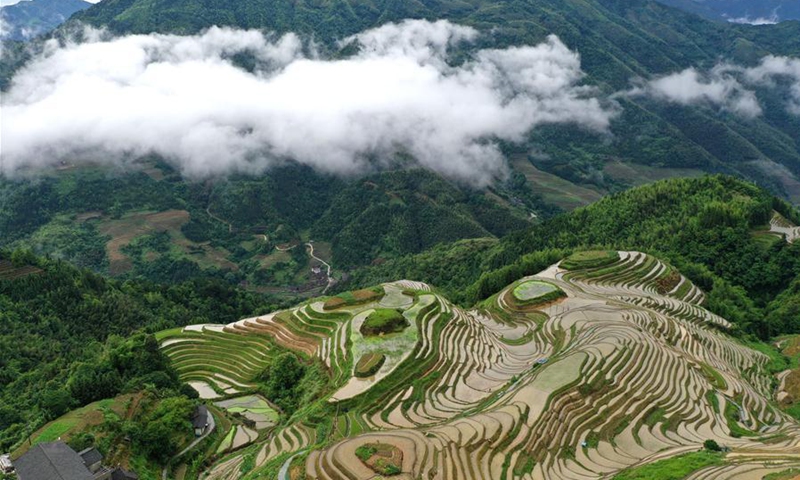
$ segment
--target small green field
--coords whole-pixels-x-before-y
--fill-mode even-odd
[[[230,413],[239,413],[244,417],[254,422],[256,429],[265,429],[273,426],[277,424],[279,419],[279,414],[264,398],[258,395],[249,395],[216,402],[216,406],[224,409]]]
[[[409,324],[403,315],[402,312],[394,309],[381,308],[374,311],[369,315],[362,325],[360,330],[363,335],[368,336],[377,336],[387,334],[402,332]]]
[[[538,281],[527,281],[516,286],[513,291],[513,294],[516,299],[522,301],[529,301],[559,290],[556,286],[549,283]]]
[[[26,442],[12,453],[12,457],[17,458],[28,450],[30,446],[45,442],[50,442],[60,439],[66,441],[73,435],[93,426],[100,425],[104,419],[104,412],[109,410],[123,417],[128,403],[132,401],[134,395],[123,395],[112,399],[104,399],[72,411],[48,423],[31,435],[31,442]]]
[[[556,286],[547,282],[535,280],[524,281],[516,285],[505,297],[507,302],[513,307],[523,309],[553,301],[566,296],[564,292]]]
[[[601,250],[602,251],[583,251],[572,254],[560,263],[560,267],[568,270],[572,270],[592,268],[596,268],[608,265],[619,260],[619,256],[618,252]]]
[[[384,288],[379,286],[367,289],[345,292],[339,294],[328,299],[324,304],[323,310],[330,310],[343,307],[357,305],[379,300],[385,295]]]
[[[724,458],[722,454],[703,451],[698,451],[674,457],[626,470],[613,477],[613,480],[678,480],[686,478],[689,474],[706,467],[724,464]]]
[[[385,361],[386,359],[385,355],[375,352],[371,352],[363,355],[357,363],[355,368],[354,375],[360,378],[368,377],[373,375],[378,371]]]

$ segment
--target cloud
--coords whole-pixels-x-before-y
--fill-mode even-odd
[[[747,15],[742,17],[732,18],[727,18],[727,21],[731,23],[742,24],[747,24],[756,26],[765,25],[772,25],[776,24],[780,22],[780,18],[778,12],[781,8],[779,7],[773,10],[769,17],[759,17],[753,18]]]
[[[796,115],[800,115],[800,59],[780,56],[773,56],[771,55],[763,58],[758,66],[744,70],[744,76],[747,81],[752,84],[770,87],[775,87],[777,79],[783,79],[789,82],[789,87],[790,99],[787,109],[792,113]]]
[[[773,14],[769,17],[761,17],[753,18],[749,17],[727,18],[728,22],[732,23],[741,24],[747,24],[756,26],[767,25],[772,25],[776,24],[780,22],[779,16]]]
[[[2,140],[3,174],[44,167],[63,161],[123,162],[148,153],[160,154],[192,178],[235,172],[257,173],[282,160],[291,159],[326,172],[356,174],[396,160],[398,153],[409,155],[421,165],[451,177],[481,185],[504,173],[505,164],[496,141],[521,142],[535,126],[547,123],[569,123],[600,131],[606,130],[616,111],[614,105],[600,100],[596,91],[581,85],[580,58],[553,35],[540,45],[476,51],[456,66],[448,62],[448,51],[455,45],[476,39],[478,31],[446,22],[406,21],[363,32],[342,42],[357,47],[357,53],[343,59],[318,58],[312,46],[291,34],[275,40],[258,32],[215,28],[195,36],[143,35],[109,38],[102,32],[88,30],[84,44],[53,45],[18,72],[2,101]],[[252,73],[235,65],[244,54],[255,60]]]
[[[746,117],[755,117],[762,114],[762,110],[754,92],[741,84],[734,74],[740,69],[722,63],[707,73],[702,73],[692,67],[676,73],[656,78],[645,83],[639,81],[640,85],[628,93],[634,96],[647,95],[659,100],[684,105],[707,104]]]

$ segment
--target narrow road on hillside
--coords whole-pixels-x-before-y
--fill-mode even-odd
[[[320,258],[314,255],[314,249],[312,241],[306,243],[310,250],[309,254],[310,256],[326,266],[327,270],[327,284],[325,288],[322,292],[322,294],[325,294],[327,290],[331,287],[333,283],[333,279],[331,276],[331,266],[326,262]]]
[[[170,459],[169,464],[173,460],[182,456],[198,445],[204,439],[213,432],[216,426],[214,416],[209,410],[208,417],[208,426],[203,434],[199,437],[198,437],[189,445],[179,453]],[[165,466],[162,471],[162,480],[167,480],[168,468]]]
[[[289,468],[292,461],[296,457],[304,453],[306,451],[304,450],[296,453],[287,459],[281,467],[278,476],[278,480],[290,480],[289,473]]]
[[[210,206],[207,206],[206,211],[209,216],[218,221],[228,226],[229,233],[232,233],[232,223],[228,222],[217,216],[210,211]]]

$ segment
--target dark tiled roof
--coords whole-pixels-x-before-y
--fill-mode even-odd
[[[103,457],[101,453],[94,447],[90,447],[78,453],[78,455],[82,458],[84,462],[87,467],[93,465],[102,461]]]
[[[92,480],[93,476],[86,467],[80,456],[66,444],[62,442],[53,442],[51,443],[41,443],[34,446],[14,463],[19,480]]]
[[[206,405],[201,405],[196,409],[192,419],[193,427],[196,428],[205,428],[208,422],[208,411]]]
[[[111,480],[138,480],[138,476],[135,473],[126,471],[126,470],[119,468],[112,472]]]

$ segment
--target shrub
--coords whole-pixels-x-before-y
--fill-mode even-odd
[[[722,449],[718,443],[715,440],[711,439],[707,439],[704,443],[703,445],[705,450],[713,452],[718,452],[722,451]]]
[[[375,336],[383,334],[396,333],[405,329],[409,324],[402,314],[400,310],[390,309],[377,309],[369,315],[362,325],[360,331],[365,336]]]

